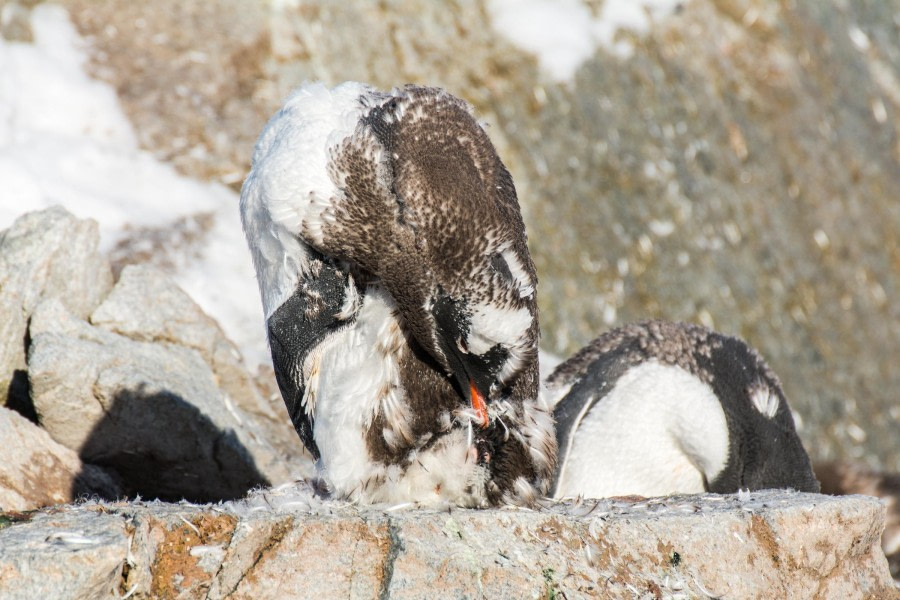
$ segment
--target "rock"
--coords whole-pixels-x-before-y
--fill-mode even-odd
[[[120,87],[124,110],[132,118],[138,115],[142,126],[135,128],[141,146],[155,151],[157,155],[206,179],[215,177],[226,183],[239,186],[245,174],[242,167],[259,131],[259,119],[276,99],[265,91],[268,81],[259,86],[260,66],[271,58],[269,22],[273,15],[265,3],[240,0],[218,0],[212,3],[166,1],[153,11],[136,3],[98,5],[94,0],[76,0],[68,4],[77,25],[103,45],[110,41],[115,53],[107,57],[114,70],[129,69],[133,75]],[[191,114],[187,119],[160,118],[162,114],[185,113]],[[170,91],[190,88],[192,99]],[[226,122],[241,129],[223,135]],[[160,72],[160,61],[172,61]],[[204,82],[195,87],[189,82]]]
[[[241,497],[252,486],[288,481],[313,469],[286,417],[275,412],[248,375],[237,352],[218,327],[174,283],[148,268],[126,269],[113,291],[109,262],[97,252],[98,236],[96,222],[77,219],[60,208],[26,214],[0,235],[0,371],[6,404],[41,424],[49,436],[6,418],[10,428],[35,444],[10,449],[4,466],[11,469],[3,490],[3,507],[16,509],[72,500],[84,492],[115,498],[121,492],[164,498],[206,500]],[[94,463],[120,474],[124,489],[117,488]],[[39,490],[26,488],[40,478]],[[14,464],[27,469],[19,473],[11,468]],[[85,322],[89,315],[98,326]]]
[[[216,386],[228,400],[253,419],[266,441],[280,452],[292,467],[292,474],[307,476],[313,473],[312,459],[303,446],[289,419],[279,395],[275,406],[260,392],[242,360],[237,348],[226,337],[219,325],[210,317],[180,288],[166,275],[159,270],[145,265],[125,266],[114,289],[90,317],[91,323],[105,330],[116,333],[137,341],[159,344],[172,344],[196,350],[212,370]]]
[[[884,502],[886,510],[886,521],[882,539],[882,548],[887,558],[892,576],[900,584],[900,474],[877,471],[862,464],[843,461],[815,464],[816,477],[821,481],[822,493],[836,495],[863,494],[879,498]]]
[[[0,12],[0,35],[4,40],[22,42],[33,42],[33,34],[30,21],[30,10],[32,2],[21,2],[14,0],[5,3]]]
[[[99,467],[84,464],[73,451],[55,442],[46,432],[16,412],[0,407],[0,438],[3,442],[0,452],[0,511],[25,511],[47,506],[72,502],[83,496],[99,495],[104,498],[116,498],[120,491],[115,481]]]
[[[207,506],[155,503],[93,503],[35,515],[29,522],[14,522],[0,530],[0,575],[16,567],[17,578],[0,576],[0,593],[36,590],[54,569],[69,569],[81,552],[99,556],[94,564],[81,565],[79,580],[103,582],[105,592],[83,597],[116,598],[109,582],[115,577],[117,593],[136,598],[397,598],[511,598],[584,597],[635,598],[687,597],[898,598],[877,541],[885,513],[875,499],[860,496],[834,497],[773,491],[733,496],[686,496],[645,500],[613,499],[549,505],[538,510],[434,510],[366,508],[319,500],[303,486],[252,495],[247,501]],[[22,566],[27,563],[37,565],[31,573]]]
[[[802,440],[818,459],[866,457],[872,464],[893,471],[900,470],[896,425],[900,415],[895,390],[900,389],[900,371],[893,367],[900,352],[900,305],[889,300],[900,290],[900,218],[894,190],[900,189],[900,86],[900,39],[893,21],[897,5],[880,4],[875,11],[838,1],[802,0],[788,4],[702,0],[683,4],[684,10],[652,29],[626,62],[601,50],[578,71],[571,86],[545,86],[546,102],[534,111],[532,97],[498,97],[500,128],[506,130],[525,171],[513,171],[516,182],[526,181],[532,194],[526,221],[541,285],[539,301],[546,345],[565,354],[609,327],[651,317],[698,322],[749,341],[778,373],[793,409],[803,417]],[[879,73],[892,72],[889,84]]]
[[[74,315],[86,318],[112,287],[112,276],[108,262],[98,251],[99,235],[96,221],[78,219],[62,208],[55,207],[21,216],[9,229],[0,233],[0,405],[10,405],[25,414],[31,413],[25,371],[28,320],[37,305],[43,298],[58,298]]]
[[[253,486],[289,481],[292,477],[286,461],[267,443],[252,421],[217,388],[213,373],[198,351],[171,343],[139,342],[91,325],[70,314],[57,299],[41,303],[32,316],[28,367],[33,401],[42,425],[56,441],[77,451],[83,460],[116,470],[128,493],[170,499],[186,498],[203,501],[242,497]]]
[[[91,314],[89,320],[93,325],[135,340],[153,343],[174,344],[197,350],[207,363],[211,363],[218,345],[228,344],[214,320],[206,315],[167,275],[152,267],[128,265],[124,267],[113,290]]]
[[[5,600],[32,600],[40,598],[52,598],[56,600],[77,600],[121,597],[119,586],[123,566],[126,562],[129,545],[126,519],[96,512],[71,507],[23,516],[24,521],[0,517],[0,596]]]
[[[900,289],[897,267],[900,225],[895,190],[899,189],[900,39],[896,30],[895,4],[810,0],[776,4],[765,0],[693,0],[652,24],[644,34],[622,33],[634,52],[626,57],[600,46],[567,82],[543,77],[534,57],[510,43],[492,19],[492,2],[400,0],[386,3],[354,2],[351,9],[321,0],[290,3],[167,0],[151,4],[63,0],[79,29],[93,41],[95,74],[114,84],[143,145],[172,160],[185,172],[238,185],[246,173],[254,139],[290,88],[302,80],[321,79],[331,86],[345,79],[368,81],[383,89],[410,81],[439,85],[475,104],[516,183],[540,280],[539,297],[545,348],[565,357],[610,327],[653,317],[697,322],[745,339],[759,349],[782,379],[786,394],[806,425],[800,434],[818,460],[867,456],[876,467],[900,471],[900,451],[892,424],[900,418],[893,391],[900,388],[900,371],[893,367],[900,349],[900,304],[890,301]],[[596,15],[601,2],[583,2]],[[359,36],[359,22],[367,23],[367,35]]]

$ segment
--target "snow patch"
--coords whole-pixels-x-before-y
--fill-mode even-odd
[[[652,23],[673,13],[683,3],[678,0],[604,0],[596,17],[582,0],[489,0],[488,9],[495,30],[520,48],[537,56],[541,69],[555,81],[570,81],[578,68],[600,48],[622,58],[629,58],[634,50],[631,41],[616,36],[621,29],[644,35]]]
[[[0,231],[22,214],[60,204],[79,217],[97,219],[101,233],[101,250],[108,251],[125,236],[127,227],[168,227],[182,217],[211,212],[214,223],[197,257],[184,257],[174,273],[175,280],[222,326],[228,336],[238,344],[250,366],[268,361],[261,307],[252,264],[240,224],[237,194],[222,185],[198,181],[178,174],[170,165],[158,161],[151,153],[139,149],[137,139],[112,87],[89,77],[85,72],[86,46],[70,22],[67,11],[58,5],[40,4],[31,11],[33,43],[8,42],[0,39],[0,174],[5,189],[0,198]]]

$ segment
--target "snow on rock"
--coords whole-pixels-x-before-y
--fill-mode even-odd
[[[111,251],[141,230],[167,231],[200,214],[208,217],[209,226],[194,237],[190,253],[175,247],[167,261],[176,280],[223,328],[242,350],[249,365],[268,361],[259,297],[249,255],[239,222],[237,194],[226,187],[185,177],[137,146],[136,137],[111,86],[94,80],[85,73],[86,49],[62,7],[42,3],[32,10],[31,21],[34,43],[0,41],[0,177],[4,182],[4,192],[0,197],[0,229],[7,228],[22,213],[61,204],[77,216],[95,218],[100,225],[102,251]]]
[[[623,58],[629,57],[634,49],[631,42],[617,34],[623,29],[639,34],[649,29],[651,23],[674,12],[683,3],[677,0],[604,0],[595,15],[583,0],[489,0],[488,8],[495,29],[505,37],[522,49],[536,55],[542,68],[548,76],[558,81],[571,80],[579,66],[591,57],[599,47]]]

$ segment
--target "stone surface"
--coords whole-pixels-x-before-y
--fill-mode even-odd
[[[44,298],[57,298],[75,315],[85,318],[109,291],[112,285],[112,274],[107,260],[98,253],[99,234],[96,221],[77,219],[62,208],[57,207],[24,215],[15,221],[10,228],[0,233],[0,405],[7,405],[27,414],[30,410],[25,370],[28,321],[37,304]]]
[[[289,420],[280,396],[274,397],[261,393],[246,367],[236,347],[228,340],[216,321],[204,313],[198,305],[161,270],[143,265],[125,266],[114,289],[90,316],[90,322],[96,326],[138,341],[159,344],[173,344],[195,350],[211,368],[216,386],[228,400],[253,419],[254,424],[268,443],[277,449],[287,463],[292,465],[292,474],[306,476],[313,474],[312,458],[306,451]]]
[[[39,598],[52,598],[56,600],[78,600],[108,598],[120,598],[121,573],[129,548],[128,526],[125,519],[111,517],[102,513],[69,508],[13,518],[0,517],[0,596],[5,600],[33,600]]]
[[[888,560],[891,573],[895,580],[900,582],[900,474],[882,472],[869,468],[862,464],[842,461],[819,464],[815,466],[816,477],[820,480],[822,493],[838,495],[861,494],[878,497],[884,502],[886,510],[886,521],[882,539],[882,548]]]
[[[253,486],[291,480],[289,465],[267,442],[250,419],[217,388],[214,375],[198,351],[174,344],[141,342],[92,326],[69,313],[58,300],[49,300],[38,306],[32,317],[28,367],[33,402],[42,425],[56,441],[77,451],[83,460],[116,470],[129,494],[174,499],[211,500],[240,497]]]
[[[115,481],[101,469],[93,465],[84,465],[75,452],[57,443],[42,429],[16,412],[0,407],[0,439],[2,443],[0,465],[0,511],[20,511],[33,510],[45,506],[73,502],[81,496],[90,496],[96,494],[104,498],[117,498],[120,491]]]
[[[0,37],[8,41],[33,42],[33,33],[30,20],[30,7],[41,0],[27,0],[23,1],[15,0],[7,0],[0,9]]]
[[[692,0],[639,36],[626,33],[635,50],[627,59],[599,49],[567,83],[543,78],[534,59],[495,32],[485,1],[407,1],[339,3],[315,0],[299,3],[164,0],[155,4],[63,0],[94,47],[94,73],[115,85],[143,144],[188,172],[237,186],[246,172],[255,136],[289,89],[307,79],[368,81],[382,88],[409,82],[440,85],[475,103],[516,182],[541,283],[539,294],[545,347],[565,356],[610,327],[649,317],[697,321],[743,338],[759,349],[782,378],[787,396],[807,426],[800,432],[815,459],[864,457],[871,465],[900,471],[900,451],[892,425],[900,418],[894,390],[900,388],[900,304],[889,300],[900,293],[900,203],[900,33],[898,1],[800,0],[784,4],[765,0]]]
[[[20,510],[71,501],[85,494],[113,499],[121,495],[208,501],[241,497],[253,486],[283,482],[312,473],[312,465],[278,400],[277,408],[259,392],[235,348],[212,319],[164,275],[148,267],[126,268],[113,289],[109,262],[97,252],[98,236],[96,222],[77,219],[62,209],[56,208],[24,215],[0,236],[0,355],[6,404],[33,422],[3,408],[0,423],[4,440],[18,440],[0,448],[0,508]],[[101,470],[106,467],[117,478],[115,483]]]
[[[27,522],[14,522],[0,529],[0,573],[12,572],[16,577],[0,577],[0,597],[28,598],[18,590],[39,590],[45,579],[71,572],[79,558],[91,554],[98,559],[80,567],[77,582],[97,581],[95,599],[131,593],[130,598],[395,598],[652,598],[749,597],[897,599],[898,595],[877,542],[885,513],[875,499],[860,496],[834,497],[782,492],[763,492],[739,496],[691,496],[649,500],[616,499],[548,505],[538,510],[435,510],[363,508],[313,498],[303,486],[253,495],[248,501],[207,506],[155,503],[88,504],[35,515]]]

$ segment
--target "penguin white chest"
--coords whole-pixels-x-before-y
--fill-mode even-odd
[[[306,403],[313,407],[315,440],[320,452],[318,470],[336,496],[364,502],[418,502],[424,504],[437,504],[448,501],[468,505],[480,505],[484,499],[476,490],[481,488],[488,473],[470,457],[470,444],[464,428],[451,428],[453,417],[447,413],[445,432],[425,450],[412,450],[402,463],[387,464],[373,458],[369,440],[380,435],[388,446],[415,446],[411,431],[412,415],[400,371],[400,362],[408,348],[390,296],[380,287],[370,286],[354,323],[324,340],[304,362],[305,377],[308,382]],[[376,431],[376,418],[383,415],[384,426]]]
[[[380,288],[371,287],[365,297],[360,311],[353,323],[327,338],[307,357],[304,366],[307,388],[305,402],[312,410],[314,417],[314,437],[321,454],[319,466],[324,477],[337,493],[343,496],[352,494],[360,483],[378,474],[378,467],[371,459],[366,440],[367,433],[379,411],[386,410],[385,419],[401,430],[409,421],[399,377],[399,360],[403,336],[393,311],[393,301]]]
[[[561,467],[556,493],[557,497],[580,495],[591,497],[604,497],[634,494],[646,496],[658,496],[673,493],[703,493],[705,477],[711,480],[727,463],[729,443],[727,424],[721,405],[710,387],[681,368],[649,361],[632,368],[618,379],[610,392],[592,407],[582,419],[565,462]]]

